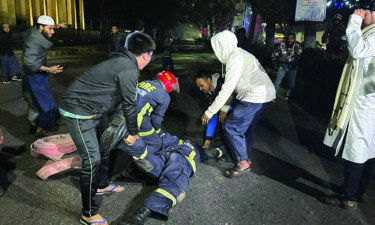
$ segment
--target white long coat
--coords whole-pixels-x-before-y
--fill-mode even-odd
[[[349,54],[355,59],[364,58],[363,65],[363,72],[359,89],[358,97],[355,100],[352,114],[349,120],[347,131],[346,139],[345,143],[342,142],[345,135],[341,135],[339,143],[336,147],[336,155],[338,154],[343,143],[344,146],[342,158],[355,163],[363,163],[370,159],[375,157],[375,32],[371,34],[366,38],[363,38],[361,29],[362,19],[360,16],[355,15],[351,15],[346,32],[346,36],[348,43]],[[326,133],[324,143],[332,147],[332,140],[336,137],[330,136]]]

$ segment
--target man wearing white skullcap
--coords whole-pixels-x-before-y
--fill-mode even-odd
[[[55,74],[61,73],[64,69],[59,65],[47,66],[47,56],[52,45],[51,38],[54,33],[54,29],[58,27],[64,27],[64,25],[56,25],[53,19],[49,16],[45,15],[41,15],[37,20],[37,24],[36,29],[32,28],[24,44],[23,55],[23,64],[25,75],[23,78],[23,91],[24,97],[28,105],[28,118],[36,136],[44,136],[55,127],[57,116],[57,107],[50,88],[48,76],[50,73]]]

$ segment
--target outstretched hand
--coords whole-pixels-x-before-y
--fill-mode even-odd
[[[49,67],[49,73],[56,74],[63,72],[63,67],[59,65],[57,65]]]
[[[67,23],[58,23],[60,24],[56,24],[55,27],[56,28],[66,28],[67,27]]]

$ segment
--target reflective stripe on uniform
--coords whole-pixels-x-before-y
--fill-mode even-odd
[[[140,129],[141,125],[142,124],[144,115],[146,115],[148,110],[151,108],[151,112],[153,110],[150,104],[151,103],[146,103],[145,105],[138,114],[137,117],[138,129]]]
[[[222,156],[223,154],[222,150],[219,148],[215,148],[219,153],[218,157],[217,155],[218,158]]]
[[[147,156],[148,152],[147,147],[146,147],[144,152],[139,158],[134,156],[133,155],[134,160],[142,160]]]
[[[194,173],[196,172],[196,164],[194,160],[195,155],[196,157],[196,153],[197,152],[193,151],[188,155],[190,156],[185,156],[188,161],[189,161]]]
[[[154,191],[164,196],[169,199],[173,202],[173,205],[172,206],[176,205],[177,201],[175,197],[171,194],[165,190],[160,188],[159,188]]]
[[[143,121],[144,116],[147,114],[150,116],[150,115],[153,110],[153,109],[150,104],[151,103],[146,103],[145,105],[138,114],[137,117],[138,129],[140,129]],[[151,130],[143,132],[139,132],[139,136],[143,137],[146,136],[150,135],[155,132],[155,129],[153,127]]]
[[[155,130],[153,127],[150,131],[144,132],[139,132],[139,136],[143,137],[146,136],[153,134],[155,131]]]

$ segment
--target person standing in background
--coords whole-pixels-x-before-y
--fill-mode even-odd
[[[25,76],[23,78],[23,94],[25,99],[28,104],[28,119],[32,128],[34,128],[36,136],[40,136],[49,135],[56,124],[57,116],[58,118],[57,106],[52,94],[49,84],[49,74],[58,74],[64,71],[62,66],[56,65],[48,67],[47,64],[47,56],[51,47],[53,46],[51,39],[54,34],[54,29],[60,27],[66,27],[61,24],[55,25],[54,20],[49,16],[43,15],[38,18],[36,28],[31,28],[30,34],[27,38],[24,44],[23,55],[23,64]]]
[[[14,53],[12,43],[12,39],[15,38],[22,37],[22,33],[14,33],[10,31],[10,27],[9,24],[3,24],[2,26],[2,30],[0,33],[0,58],[2,75],[4,79],[3,82],[4,84],[8,84],[12,82],[13,81],[22,81],[22,79],[18,78],[17,75],[19,65],[16,57]]]
[[[243,26],[236,31],[236,36],[238,40],[237,48],[238,47],[239,47],[243,49],[252,54],[253,54],[253,50],[250,45],[249,41],[246,35],[246,30]]]
[[[300,43],[296,41],[296,35],[293,33],[289,33],[285,42],[281,43],[277,49],[272,53],[273,61],[277,64],[278,70],[277,76],[274,82],[274,85],[277,93],[279,85],[286,74],[288,73],[288,84],[284,99],[285,97],[286,101],[289,97],[295,85],[295,83],[297,68],[302,52],[302,47]]]
[[[322,37],[322,43],[324,47],[329,52],[334,54],[338,54],[342,52],[343,52],[343,41],[343,37],[345,37],[345,27],[342,23],[342,16],[339,14],[335,14],[333,18],[333,23],[330,27],[326,29]]]
[[[117,26],[112,26],[111,33],[109,36],[108,45],[108,51],[109,53],[114,52],[120,52],[124,45],[124,41],[125,39],[123,34],[119,32]]]
[[[163,49],[162,66],[162,70],[168,70],[172,72],[173,74],[175,73],[173,60],[172,59],[172,47],[173,39],[171,35],[166,35],[163,40]]]
[[[137,20],[135,23],[135,30],[131,33],[126,36],[124,47],[127,49],[128,47],[128,42],[130,37],[134,34],[139,32],[143,33],[145,29],[144,27],[145,25],[143,21],[141,20]]]

